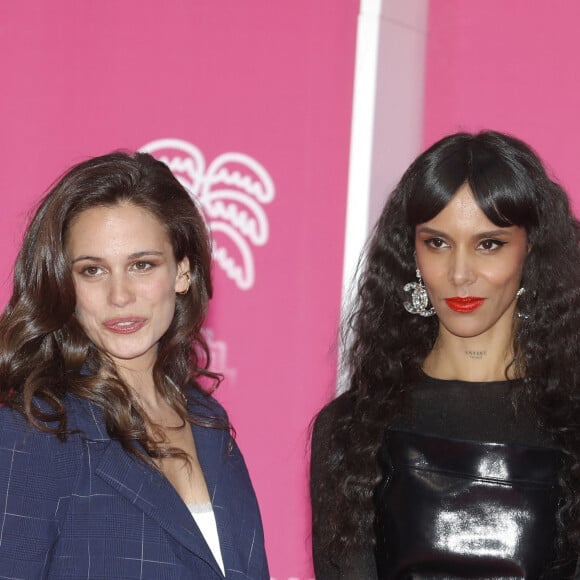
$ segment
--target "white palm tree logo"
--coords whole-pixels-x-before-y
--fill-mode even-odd
[[[206,169],[205,159],[201,151],[191,143],[178,139],[159,139],[144,145],[140,150],[151,154],[166,164],[200,206],[212,233],[214,260],[240,290],[250,290],[255,283],[255,265],[252,247],[265,245],[269,238],[269,225],[264,206],[272,202],[275,195],[274,183],[266,169],[254,159],[244,154],[232,152],[221,154],[212,161]]]

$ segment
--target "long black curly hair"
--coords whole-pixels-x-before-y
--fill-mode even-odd
[[[561,477],[565,500],[558,512],[561,544],[580,552],[580,273],[579,224],[572,214],[565,191],[548,176],[537,155],[522,141],[500,133],[488,131],[476,134],[458,133],[442,139],[417,158],[407,170],[385,206],[362,257],[356,295],[343,323],[344,367],[347,374],[347,391],[321,412],[325,423],[324,452],[317,454],[312,492],[313,536],[319,557],[328,562],[339,562],[362,547],[372,545],[374,517],[373,492],[381,477],[377,456],[387,425],[404,407],[406,389],[421,376],[422,365],[438,335],[438,319],[409,315],[402,306],[408,298],[402,287],[415,278],[414,244],[415,226],[436,217],[463,184],[467,183],[484,214],[498,227],[524,226],[529,246],[521,280],[527,291],[518,300],[518,309],[526,314],[525,323],[514,326],[512,371],[521,378],[518,396],[523,396],[535,406],[540,428],[550,432],[567,456]]]

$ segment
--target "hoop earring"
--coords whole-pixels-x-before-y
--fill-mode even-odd
[[[402,289],[406,292],[411,292],[411,302],[407,301],[403,303],[403,305],[406,311],[412,314],[417,314],[424,317],[429,317],[436,314],[434,307],[428,308],[429,302],[427,291],[423,283],[419,267],[416,271],[417,282],[411,282],[406,284]]]
[[[177,294],[182,295],[187,295],[191,286],[191,277],[189,272],[186,272],[181,275],[187,277],[187,286],[185,290],[176,292]]]
[[[520,311],[516,311],[516,316],[521,320],[527,320],[529,319],[529,315],[524,313]],[[525,293],[525,289],[524,287],[520,287],[520,288],[516,293],[516,299],[520,297]]]

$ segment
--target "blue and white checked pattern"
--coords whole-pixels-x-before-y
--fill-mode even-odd
[[[82,429],[83,434],[70,436],[64,445],[55,437],[28,426],[21,416],[7,408],[0,408],[0,579],[149,580],[174,580],[224,578],[209,548],[184,503],[166,479],[125,452],[117,442],[109,439],[97,409],[85,401],[71,397],[68,405],[69,427]],[[228,453],[229,434],[222,430],[194,427],[194,438],[214,508],[227,579],[264,580],[269,578],[261,523],[257,503],[243,459],[237,447]],[[224,412],[213,402],[217,412]]]

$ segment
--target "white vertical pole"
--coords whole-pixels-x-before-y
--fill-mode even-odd
[[[426,35],[427,31],[428,0],[361,0],[357,34],[346,222],[342,287],[342,300],[343,308],[347,305],[360,254],[388,194],[396,184],[405,169],[420,150],[422,138]],[[343,386],[341,376],[338,391]]]
[[[380,29],[380,18],[383,0],[362,0],[358,19],[355,65],[348,185],[342,289],[343,305],[350,284],[355,272],[360,252],[364,245],[368,231],[373,151],[378,57]]]

